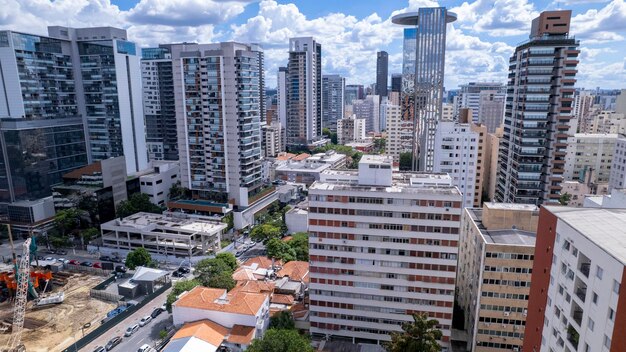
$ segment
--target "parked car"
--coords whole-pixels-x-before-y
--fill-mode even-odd
[[[157,307],[156,309],[155,307],[151,314],[151,316],[153,319],[160,315],[160,314],[165,310],[160,307]]]
[[[121,263],[122,261],[120,260],[122,259],[116,256],[114,256],[110,258],[110,261],[117,263]]]
[[[93,264],[92,267],[102,269],[102,264],[98,262],[97,262]]]
[[[127,272],[127,268],[125,266],[121,265],[117,265],[115,268],[115,271],[119,273],[125,273]]]
[[[137,351],[138,352],[151,352],[152,350],[152,348],[147,344],[145,344],[141,346]]]
[[[242,256],[245,252],[245,250],[240,250],[236,252],[235,255],[237,257],[238,257]]]
[[[101,346],[97,346],[93,351],[94,352],[105,352],[105,348]]]
[[[99,259],[102,261],[112,261],[112,258],[108,256],[101,256]]]
[[[69,263],[71,265],[79,265],[81,264],[78,260],[72,259],[74,260],[70,260]]]
[[[48,250],[44,253],[51,254],[55,254],[56,252],[56,250],[54,249],[50,249]]]
[[[186,267],[182,266],[178,268],[178,271],[182,273],[187,274],[191,272],[191,271],[189,267]]]
[[[106,345],[106,351],[110,351],[111,350],[116,346],[120,344],[122,340],[122,337],[118,336],[116,336],[111,339],[110,339]]]
[[[52,257],[46,257],[45,260],[48,261],[54,261],[54,258]]]
[[[64,264],[68,264],[70,261],[68,259],[62,258],[58,258],[57,261]]]
[[[140,320],[139,325],[142,327],[146,325],[152,321],[152,317],[151,315],[147,315]]]
[[[135,324],[127,328],[125,332],[125,336],[130,336],[139,330],[139,325],[137,324]]]
[[[173,277],[180,278],[185,276],[184,274],[178,271],[174,271],[172,274]]]
[[[94,266],[93,265],[93,263],[88,261],[87,261],[80,263],[81,266],[90,267]]]
[[[66,250],[58,249],[60,250],[56,250],[56,254],[63,255],[67,255],[67,251]]]

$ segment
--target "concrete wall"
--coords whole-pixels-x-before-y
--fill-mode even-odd
[[[491,229],[508,229],[513,227],[514,225],[517,229],[525,231],[536,232],[539,216],[539,211],[517,210],[514,211],[506,208],[501,209],[490,207],[487,203],[483,208],[483,216],[482,221],[486,228]]]

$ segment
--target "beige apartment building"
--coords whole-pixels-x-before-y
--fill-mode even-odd
[[[464,330],[468,333],[467,350],[477,352],[512,351],[521,351],[523,342],[534,255],[535,243],[539,211],[535,205],[500,203],[484,203],[483,208],[465,208],[461,220],[461,224],[456,296],[458,303],[464,312]]]
[[[488,200],[491,201],[494,199],[497,182],[498,170],[498,157],[500,141],[504,133],[504,127],[498,127],[494,133],[489,133],[485,140],[485,176],[483,180],[483,191],[486,195]]]

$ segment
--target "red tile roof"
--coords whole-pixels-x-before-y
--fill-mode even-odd
[[[295,281],[299,281],[307,283],[309,282],[309,263],[304,261],[291,261],[283,265],[283,267],[277,272],[277,276],[282,277],[286,276]]]
[[[234,325],[230,332],[230,334],[227,340],[228,342],[237,344],[246,345],[250,344],[255,334],[255,328],[251,326]]]
[[[172,340],[189,337],[192,336],[207,342],[215,346],[220,346],[225,338],[228,334],[229,330],[221,325],[209,320],[201,320],[195,322],[184,324],[176,333],[172,338]]]
[[[236,292],[232,294],[226,294],[226,290],[222,289],[217,289],[198,286],[186,293],[185,293],[174,303],[174,307],[183,307],[240,314],[251,315],[256,315],[262,307],[268,296],[267,294],[258,293]]]

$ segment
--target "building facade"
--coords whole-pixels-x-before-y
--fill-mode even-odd
[[[626,339],[624,328],[626,320],[626,240],[622,234],[626,224],[626,209],[574,208],[558,206],[545,206],[540,209],[540,214],[530,293],[523,351],[602,351],[615,352],[623,350]]]
[[[468,334],[467,351],[484,352],[522,350],[534,255],[539,209],[533,205],[494,203],[485,203],[482,208],[465,208],[461,222],[459,261],[457,275],[457,301],[464,313],[464,329]]]
[[[363,85],[346,85],[345,92],[345,97],[344,101],[345,105],[352,105],[354,101],[359,99],[363,99],[365,98],[365,94]]]
[[[384,51],[377,52],[376,73],[376,86],[375,95],[382,97],[386,97],[388,94],[388,53]]]
[[[262,149],[264,157],[276,157],[280,153],[285,151],[285,131],[280,122],[275,121],[270,124],[262,124]]]
[[[339,75],[322,75],[322,124],[323,128],[328,128],[332,131],[336,131],[337,127],[337,121],[343,118],[344,109],[345,79]]]
[[[480,103],[478,113],[478,122],[486,126],[488,133],[494,133],[497,129],[503,125],[504,117],[505,95],[492,91],[485,91],[480,93]]]
[[[509,62],[509,76],[504,128],[504,135],[500,144],[498,185],[496,191],[496,201],[514,203],[537,204],[557,202],[560,196],[560,183],[563,179],[568,133],[572,116],[572,108],[576,70],[578,62],[578,41],[568,35],[571,16],[571,11],[546,11],[534,20],[529,40],[517,47]]]
[[[338,144],[343,145],[356,141],[359,141],[364,139],[366,135],[366,119],[356,118],[354,114],[352,116],[346,117],[338,121],[337,126],[337,138]]]
[[[485,123],[494,120],[499,121],[495,127],[499,127],[502,124],[504,115],[504,101],[506,94],[506,87],[503,83],[489,82],[471,82],[461,85],[457,96],[454,98],[455,116],[457,116],[461,108],[468,108],[472,109],[472,121],[476,123]],[[484,108],[483,115],[481,115],[481,107],[483,104],[491,105]],[[495,128],[492,129],[490,133],[494,132]]]
[[[405,13],[394,16],[392,22],[398,24],[412,27],[415,31],[415,57],[411,58],[407,51],[412,50],[412,31],[405,31],[405,46],[403,50],[406,61],[403,65],[403,74],[407,73],[406,82],[414,81],[413,90],[408,83],[402,90],[407,97],[413,96],[413,103],[408,99],[402,99],[407,118],[414,121],[413,136],[413,170],[432,171],[434,164],[435,131],[438,123],[442,117],[443,91],[446,32],[447,24],[456,21],[456,15],[443,7],[436,8],[420,8],[417,13]]]
[[[441,344],[449,349],[458,247],[459,222],[461,213],[461,196],[446,174],[398,173],[392,171],[391,157],[366,155],[360,161],[358,171],[330,170],[322,173],[322,179],[309,187],[310,303],[310,330],[313,335],[347,339],[356,342],[378,343],[390,340],[390,332],[400,331],[400,323],[412,321],[412,313],[425,313],[439,321],[439,327],[443,333]]]
[[[615,146],[618,134],[587,134],[577,133],[568,138],[568,142],[564,176],[565,180],[572,180],[585,181],[587,173],[594,172],[594,182],[603,183],[608,183],[611,173],[611,168]]]
[[[141,64],[143,93],[143,105],[145,117],[146,133],[146,144],[149,160],[178,160],[178,143],[176,125],[176,118],[173,71],[171,55],[167,46],[155,48],[143,48]]]
[[[353,101],[352,110],[357,119],[363,119],[365,122],[365,128],[366,132],[380,132],[380,111],[379,96],[375,95],[368,95],[365,99]]]
[[[230,202],[239,206],[247,206],[250,197],[258,192],[262,186],[261,173],[262,157],[261,153],[260,76],[260,67],[258,51],[262,49],[256,45],[251,45],[230,42],[211,44],[175,44],[171,45],[175,82],[184,82],[175,86],[177,125],[181,171],[181,182],[183,186],[190,189],[195,197],[202,199],[210,199],[225,203]]]
[[[321,44],[317,43],[312,37],[303,37],[299,38],[290,38],[289,45],[289,58],[286,75],[287,108],[286,123],[286,141],[288,146],[298,146],[307,145],[312,142],[320,139],[322,130],[322,95]]]
[[[403,75],[401,74],[392,74],[391,77],[391,91],[394,92],[400,93],[402,89],[402,81]]]
[[[386,124],[387,140],[385,149],[385,153],[393,158],[394,162],[399,162],[400,153],[411,152],[412,148],[412,129],[413,123],[409,120],[403,119],[402,106],[394,105],[387,105],[387,109],[385,114],[386,120]]]
[[[150,168],[149,168],[139,176],[140,186],[141,193],[147,194],[151,202],[160,206],[165,206],[170,197],[170,191],[171,187],[179,182],[180,170],[179,163],[170,161],[155,160],[150,162]]]
[[[617,189],[626,188],[626,136],[620,135],[615,142],[615,148],[612,161],[611,166],[609,181],[609,190]]]

